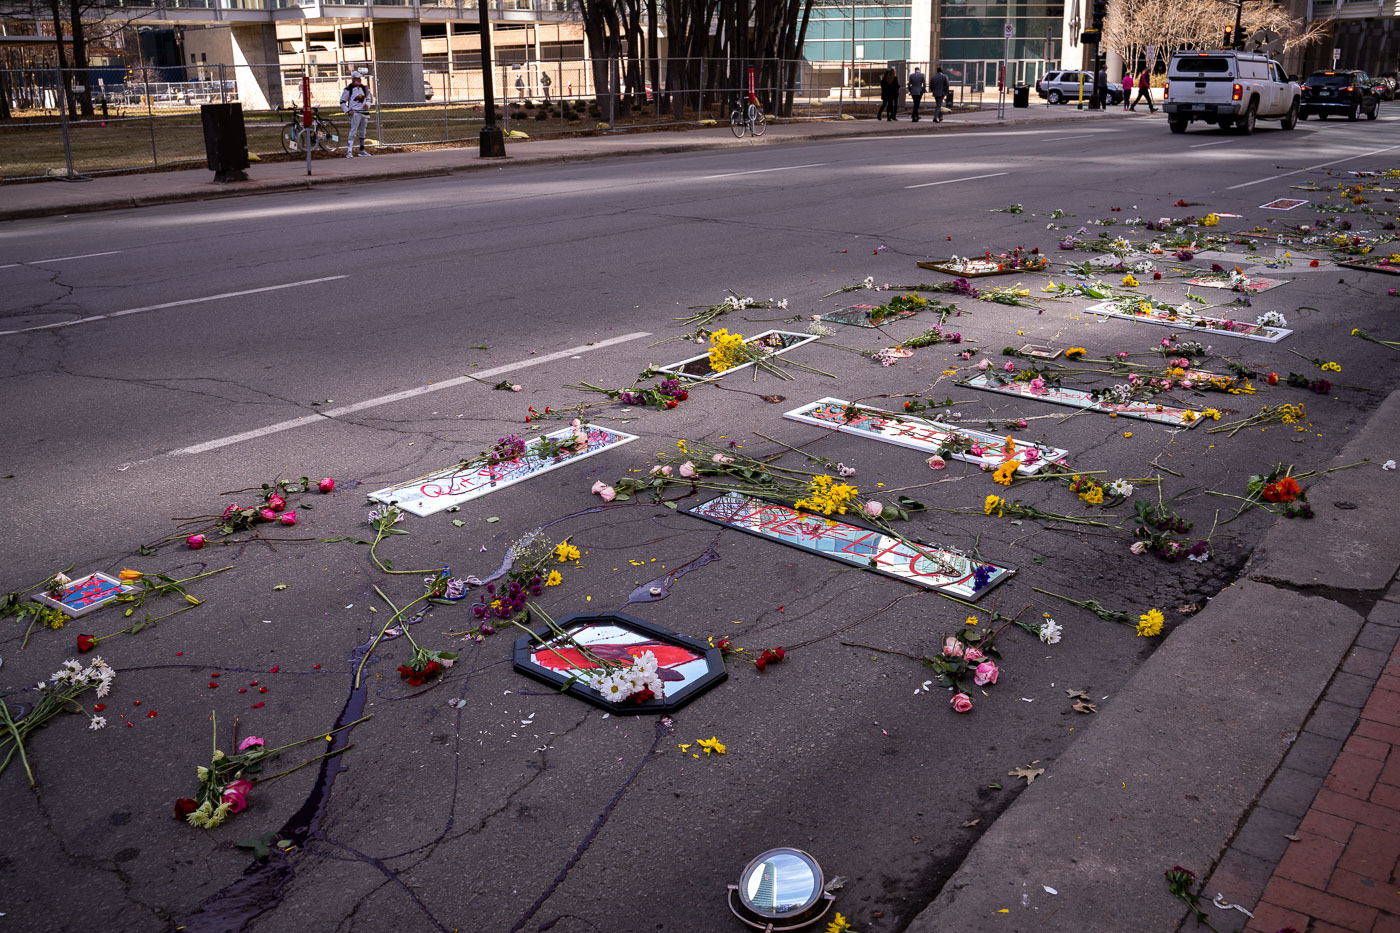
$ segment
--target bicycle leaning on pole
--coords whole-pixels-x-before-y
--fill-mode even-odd
[[[313,113],[311,130],[313,135],[312,148],[318,148],[327,153],[333,153],[337,151],[340,139],[340,129],[331,121],[320,116],[318,107],[313,107]],[[305,152],[302,136],[301,115],[298,108],[289,108],[293,116],[281,131],[281,140],[284,151],[291,156]]]
[[[738,138],[742,138],[746,131],[755,137],[763,135],[766,129],[766,119],[761,106],[754,95],[750,93],[747,102],[741,105],[737,105],[730,113],[730,124],[733,134]]]

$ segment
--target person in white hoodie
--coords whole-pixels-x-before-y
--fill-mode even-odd
[[[359,156],[371,155],[365,149],[365,139],[370,103],[370,94],[363,82],[363,74],[358,69],[351,72],[351,82],[340,95],[340,104],[343,112],[350,116],[350,127],[346,158],[353,158],[356,154],[356,141],[358,138]]]

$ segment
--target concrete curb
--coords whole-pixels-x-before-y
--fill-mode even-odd
[[[1374,495],[1375,464],[1323,476],[1308,491],[1319,517],[1305,527],[1281,518],[1266,534],[1240,581],[1221,592],[1203,611],[1177,628],[1071,746],[992,824],[936,898],[908,928],[909,933],[962,930],[1170,933],[1178,929],[1186,911],[1168,892],[1162,872],[1179,862],[1206,878],[1275,771],[1357,637],[1367,613],[1400,569],[1400,540],[1374,533],[1400,505]],[[1374,458],[1400,430],[1400,392],[1388,398],[1331,465]],[[1351,500],[1365,508],[1336,508],[1332,502]]]
[[[856,120],[848,130],[794,135],[767,135],[757,138],[707,140],[685,143],[659,143],[628,148],[603,148],[608,142],[626,137],[588,137],[576,141],[581,148],[573,152],[543,155],[524,154],[503,160],[481,160],[475,157],[463,164],[425,168],[382,169],[363,174],[319,176],[269,181],[252,181],[216,187],[211,182],[150,196],[103,197],[86,202],[34,206],[0,210],[0,222],[72,214],[87,213],[312,189],[323,186],[368,183],[444,176],[518,166],[558,164],[671,153],[680,153],[863,137],[876,132],[888,134],[892,128],[870,129],[867,120]],[[915,126],[908,120],[894,131],[908,134],[923,132],[971,132],[978,129],[1045,123],[1047,119],[1011,119],[993,123],[943,122],[936,131]],[[1104,112],[1076,113],[1073,119],[1104,118]],[[827,128],[833,123],[812,123]],[[473,147],[461,147],[453,151],[467,151]],[[151,177],[152,172],[137,177]]]

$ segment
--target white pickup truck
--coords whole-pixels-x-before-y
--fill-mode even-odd
[[[1224,50],[1220,51],[1179,51],[1171,58],[1163,107],[1172,133],[1184,133],[1189,123],[1199,120],[1227,129],[1233,127],[1242,134],[1252,133],[1257,119],[1278,119],[1283,130],[1293,130],[1298,120],[1301,92],[1300,85],[1265,53]]]

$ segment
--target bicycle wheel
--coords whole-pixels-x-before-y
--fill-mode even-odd
[[[750,129],[755,137],[763,135],[766,129],[766,118],[761,108],[753,107],[754,112]]]
[[[299,141],[297,136],[298,128],[295,123],[290,123],[283,127],[281,134],[281,138],[282,146],[285,152],[290,155],[295,155],[300,153]]]
[[[338,126],[330,120],[320,119],[317,123],[316,128],[318,136],[318,145],[321,150],[327,153],[334,153],[338,151],[341,135]]]
[[[746,129],[746,122],[741,111],[737,109],[730,113],[730,121],[731,129],[735,137],[740,138],[744,136]]]

